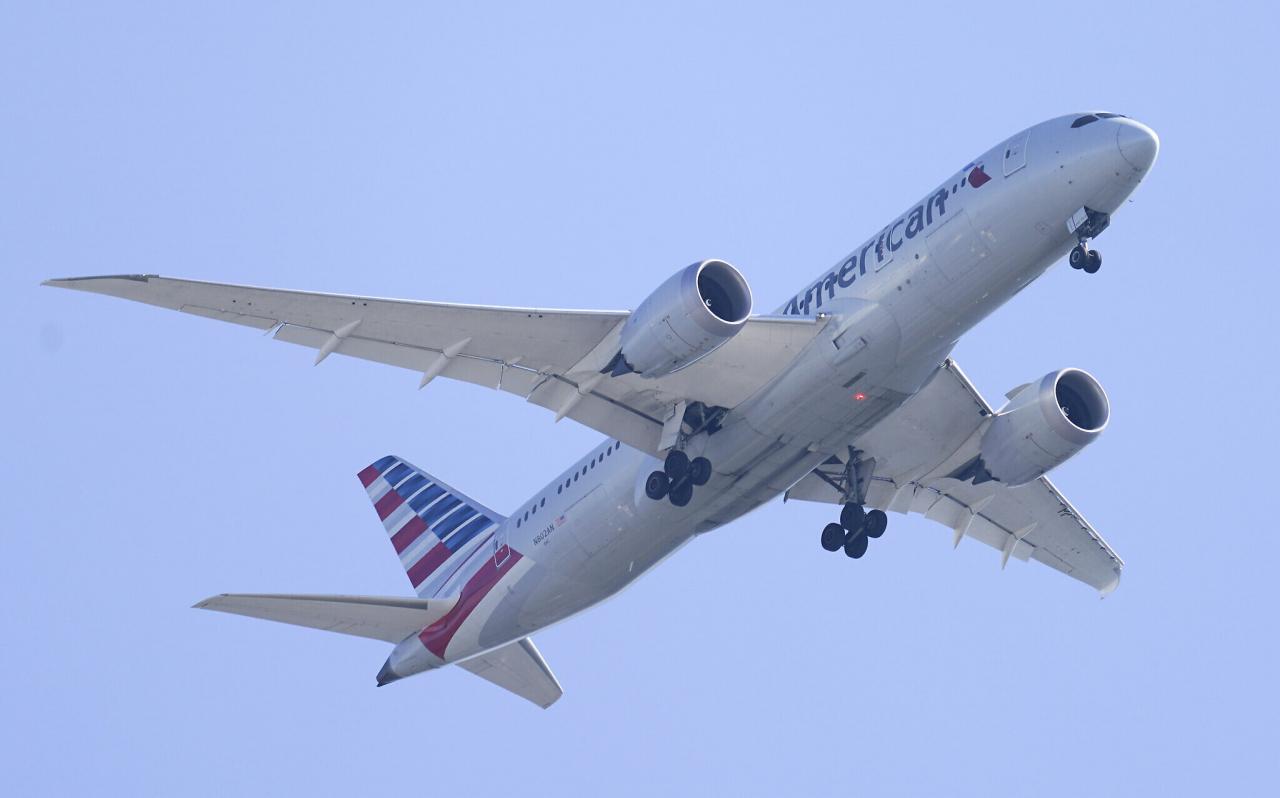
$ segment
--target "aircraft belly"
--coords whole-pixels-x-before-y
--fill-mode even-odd
[[[661,460],[627,448],[603,463],[598,485],[582,501],[544,522],[542,543],[527,550],[533,563],[498,603],[476,644],[490,646],[521,637],[591,606],[616,593],[695,536],[736,519],[784,492],[832,454],[840,454],[919,390],[945,358],[959,335],[993,310],[1061,255],[1059,237],[1041,233],[1032,217],[1041,210],[986,206],[962,210],[926,240],[922,235],[897,252],[896,265],[879,273],[881,279],[867,283],[867,296],[830,298],[821,310],[833,318],[793,365],[762,391],[732,411],[716,434],[694,436],[687,448],[688,455],[710,458],[714,471],[709,483],[695,490],[692,502],[682,509],[644,496],[643,481],[650,471],[661,468]]]

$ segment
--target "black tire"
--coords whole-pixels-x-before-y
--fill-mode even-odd
[[[864,531],[867,536],[871,538],[878,538],[884,533],[887,528],[888,521],[887,516],[882,510],[874,509],[867,513],[864,526]]]
[[[868,546],[868,537],[864,534],[855,534],[848,537],[844,544],[845,555],[853,559],[859,559],[866,553]]]
[[[1088,259],[1088,254],[1082,244],[1078,245],[1070,251],[1069,258],[1069,264],[1074,269],[1080,269],[1084,267]]]
[[[712,472],[712,467],[710,462],[706,457],[695,457],[690,463],[689,468],[689,477],[693,485],[698,486],[705,485],[710,479]]]
[[[840,519],[841,526],[849,532],[852,533],[860,532],[865,519],[865,512],[863,507],[856,503],[851,502],[844,505],[841,512]]]
[[[1095,250],[1089,252],[1085,262],[1082,267],[1085,272],[1089,274],[1094,274],[1098,272],[1102,264],[1102,259],[1100,253]]]
[[[846,533],[841,525],[834,523],[830,523],[825,526],[821,534],[821,544],[824,549],[830,552],[834,552],[840,550],[844,545]]]
[[[646,495],[653,500],[661,500],[667,495],[670,487],[670,481],[666,474],[662,471],[654,471],[646,478],[645,489]]]
[[[693,484],[687,480],[674,484],[671,488],[668,496],[673,506],[680,507],[686,506],[691,500],[693,493]]]
[[[683,451],[677,450],[671,450],[664,460],[663,469],[668,478],[674,483],[680,480],[687,473],[689,466],[689,458]]]

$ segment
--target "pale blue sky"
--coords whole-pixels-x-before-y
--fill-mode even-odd
[[[1266,4],[1086,3],[819,5],[562,5],[244,3],[4,3],[0,3],[0,269],[5,457],[0,461],[0,769],[6,794],[592,794],[1023,795],[1255,793],[1277,781],[1276,470],[1275,263],[1276,14]],[[134,272],[449,301],[632,308],[669,273],[698,258],[725,257],[745,272],[762,307],[774,307],[944,177],[1008,133],[1082,107],[1125,112],[1153,126],[1164,145],[1154,172],[1098,242],[1107,263],[1095,278],[1059,265],[962,341],[955,355],[989,398],[1062,365],[1089,368],[1111,393],[1111,428],[1056,479],[1128,563],[1123,584],[1108,600],[1046,568],[1014,562],[1001,573],[998,553],[918,518],[899,517],[859,563],[823,552],[817,538],[831,507],[778,502],[695,542],[613,601],[536,637],[567,693],[546,713],[458,670],[373,688],[386,645],[187,609],[222,590],[409,594],[409,587],[354,474],[383,453],[402,454],[500,510],[510,510],[600,436],[505,395],[439,380],[420,394],[415,374],[335,357],[314,369],[308,352],[235,327],[36,285],[47,276]]]

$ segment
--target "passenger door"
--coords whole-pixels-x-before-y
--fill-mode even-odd
[[[1026,166],[1026,146],[1030,134],[1022,134],[1006,143],[1003,158],[1003,173],[1006,178],[1018,171]]]

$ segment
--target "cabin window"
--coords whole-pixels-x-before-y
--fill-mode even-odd
[[[539,504],[540,507],[544,507],[546,500],[544,496],[540,501]]]

